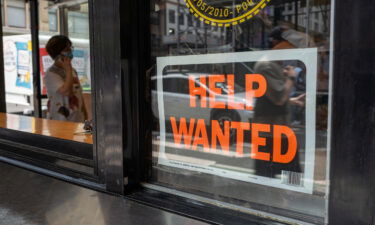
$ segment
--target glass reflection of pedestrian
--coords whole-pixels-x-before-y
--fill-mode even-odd
[[[48,53],[54,61],[54,64],[45,72],[44,82],[47,90],[48,100],[48,112],[47,117],[48,119],[68,121],[79,122],[83,122],[87,117],[87,113],[83,99],[82,89],[76,72],[72,66],[73,52],[73,47],[71,42],[68,37],[61,35],[57,35],[50,38],[46,45],[46,49]]]
[[[261,61],[255,64],[254,70],[256,74],[261,74],[267,79],[267,90],[264,96],[257,99],[254,110],[254,117],[253,122],[255,123],[290,126],[290,103],[294,104],[294,100],[301,101],[300,97],[296,99],[290,99],[291,93],[294,87],[297,74],[292,62],[265,61]],[[293,161],[287,164],[277,163],[270,161],[255,160],[255,166],[256,174],[261,176],[274,177],[278,174],[281,174],[283,170],[295,172],[301,172],[298,153],[297,154]],[[286,49],[295,48],[294,45],[282,38],[282,29],[275,29],[270,36],[270,41],[273,49]],[[259,150],[270,153],[273,153],[272,138],[271,134],[270,136],[265,136],[267,140],[266,146],[262,149]],[[287,149],[287,139],[284,137],[282,141],[282,149]]]

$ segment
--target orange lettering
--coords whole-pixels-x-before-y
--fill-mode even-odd
[[[244,130],[250,130],[250,123],[242,122],[231,122],[231,128],[235,128],[237,130],[236,135],[237,135],[236,148],[236,152],[238,155],[242,155],[243,154],[243,150],[244,134]]]
[[[195,84],[195,77],[190,75],[189,78],[189,87],[190,103],[190,107],[196,107],[196,96],[200,96],[201,106],[203,108],[207,107],[206,93],[206,89],[203,87],[196,87]],[[206,80],[204,76],[200,76],[200,83],[204,85],[206,85]]]
[[[262,96],[266,93],[267,87],[267,82],[263,75],[257,74],[246,74],[245,80],[246,84],[246,109],[248,110],[252,110],[253,108],[253,98],[261,97]],[[256,89],[255,90],[253,86],[255,82],[256,83],[258,84],[258,88]]]
[[[189,131],[187,128],[186,119],[183,117],[180,118],[180,124],[179,129],[178,129],[175,117],[170,117],[175,144],[179,147],[181,147],[180,142],[181,144],[181,138],[184,137],[184,139],[185,147],[189,149],[190,148],[191,140],[193,134],[194,128],[195,119],[190,119]]]
[[[194,140],[192,147],[193,151],[197,149],[197,145],[199,144],[203,145],[205,151],[209,150],[209,146],[208,137],[204,120],[202,119],[198,119],[195,133]]]
[[[217,120],[213,120],[211,121],[212,139],[212,146],[211,144],[212,149],[216,149],[217,140],[217,138],[223,150],[228,152],[229,151],[230,133],[230,125],[229,121],[225,121],[224,124],[224,130],[223,132],[218,121]]]
[[[210,75],[209,78],[209,88],[211,92],[210,91],[209,97],[210,95],[209,107],[212,108],[218,108],[223,109],[225,108],[225,104],[224,102],[216,101],[215,99],[216,95],[221,95],[222,93],[222,92],[221,88],[217,88],[216,85],[216,83],[221,83],[225,81],[225,79],[224,75]]]
[[[270,161],[270,153],[260,152],[259,151],[259,146],[265,146],[266,144],[266,138],[260,137],[259,136],[259,132],[270,132],[270,125],[268,124],[261,124],[253,123],[251,128],[252,130],[251,134],[252,140],[252,149],[251,158],[260,160],[269,161]]]
[[[283,163],[287,163],[291,162],[294,158],[296,154],[297,150],[297,140],[295,134],[292,129],[286,126],[276,125],[274,125],[273,138],[273,160],[274,162]],[[285,155],[281,153],[282,149],[282,142],[282,136],[283,134],[287,137],[288,141],[288,149]]]
[[[228,108],[231,109],[244,109],[244,104],[239,102],[235,102],[234,93],[235,82],[234,81],[234,75],[232,74],[228,74],[227,77],[228,95]]]

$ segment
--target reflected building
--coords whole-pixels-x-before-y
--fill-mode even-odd
[[[71,37],[88,39],[89,35],[88,12],[88,4],[80,2],[61,3],[57,4],[47,0],[39,0],[39,32],[42,34],[68,33]],[[30,7],[29,2],[22,0],[2,0],[1,3],[2,16],[3,34],[4,36],[13,35],[30,34],[31,25],[29,20],[30,16]]]
[[[288,3],[284,4],[281,8],[281,14],[284,20],[292,23],[297,24],[299,29],[307,29],[315,33],[320,33],[328,35],[330,25],[329,17],[330,19],[330,6],[329,1],[323,1],[317,2],[321,4],[313,3],[310,7],[306,1],[295,1]]]
[[[214,47],[226,44],[227,37],[226,32],[227,28],[207,25],[190,13],[183,0],[169,0],[167,1],[155,1],[153,13],[151,15],[151,35],[153,47],[157,47],[164,46],[164,49],[160,49],[161,51],[167,52],[172,55],[197,54],[207,53],[207,51],[215,52]]]
[[[284,2],[273,1],[263,12],[252,19],[234,27],[220,27],[207,25],[190,13],[183,0],[173,0],[163,1],[155,0],[153,3],[153,8],[151,16],[151,42],[154,49],[159,49],[160,54],[165,53],[172,55],[201,54],[208,53],[237,51],[251,51],[264,49],[268,49],[268,34],[273,26],[284,26],[306,34],[314,39],[325,40],[329,32],[330,5],[329,1],[294,1]],[[220,1],[220,4],[225,4],[232,1]]]

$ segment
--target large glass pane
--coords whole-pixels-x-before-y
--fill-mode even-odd
[[[149,187],[170,191],[175,190],[190,194],[198,199],[204,197],[213,203],[241,210],[255,210],[317,224],[324,223],[326,213],[327,183],[327,138],[330,41],[331,1],[289,0],[272,1],[260,0],[230,0],[224,1],[190,0],[152,1],[152,19],[150,23],[153,67],[148,70],[152,111],[154,120],[152,142],[152,168],[148,177]]]
[[[76,124],[77,130],[69,131],[72,137],[81,136],[85,143],[93,144],[92,134],[84,130],[84,121],[92,121],[91,89],[90,68],[90,52],[88,7],[88,3],[83,1],[66,1],[62,3],[54,3],[50,1],[40,1],[39,4],[39,24],[40,28],[39,33],[40,66],[41,78],[41,90],[43,113],[43,117],[52,120],[60,120],[66,122],[72,122]],[[67,95],[58,90],[56,96],[56,84],[60,88],[66,85],[68,79],[66,69],[64,66],[64,61],[70,61],[73,79],[69,89],[72,91]],[[63,48],[59,43],[52,45],[48,48],[47,44],[51,38],[54,38],[58,36],[57,40],[68,38],[70,42]],[[57,84],[55,79],[51,79],[52,75],[57,75],[63,79]],[[60,98],[60,93],[62,93],[62,100],[56,100],[56,97]],[[59,51],[56,56],[55,51]],[[64,56],[67,51],[68,55]]]
[[[25,137],[22,143],[32,145],[38,148],[50,150],[48,157],[53,158],[49,162],[65,167],[76,169],[82,172],[93,174],[93,148],[92,125],[90,121],[92,117],[90,66],[90,49],[88,21],[88,3],[83,1],[72,1],[56,2],[44,0],[38,1],[38,9],[39,46],[33,46],[30,27],[31,21],[29,9],[33,9],[32,3],[19,0],[3,0],[5,16],[3,43],[4,43],[4,63],[6,99],[7,105],[7,114],[0,114],[1,122],[0,127],[25,132]],[[37,62],[40,66],[40,86],[34,87],[33,76],[35,65],[33,61],[33,51],[37,47],[41,56]],[[34,101],[41,102],[42,118],[34,118]],[[49,136],[44,140],[54,140],[41,143],[33,143],[33,135]],[[78,19],[71,20],[69,15],[79,13]],[[24,20],[24,28],[14,26]],[[47,160],[42,150],[41,160]],[[23,9],[22,14],[18,15],[22,11],[14,11],[14,9]],[[71,31],[70,26],[75,27],[75,30]],[[53,38],[48,47],[46,44]],[[36,92],[40,87],[40,93]]]
[[[46,72],[54,62],[47,52],[45,46],[48,40],[54,35],[65,35],[72,41],[73,49],[73,56],[72,63],[73,67],[77,73],[79,81],[83,91],[83,96],[85,108],[87,112],[87,121],[92,119],[91,89],[90,68],[90,53],[89,32],[88,3],[82,2],[67,1],[65,4],[57,4],[46,1],[40,3],[48,10],[41,11],[40,26],[41,26],[39,39],[40,41],[41,67],[42,87],[43,103],[44,109],[47,110],[47,101],[48,103],[47,89],[44,83],[44,77]],[[47,116],[47,111],[45,111],[45,116]]]

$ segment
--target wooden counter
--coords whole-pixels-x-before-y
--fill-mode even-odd
[[[14,114],[0,113],[0,128],[4,128],[14,130],[36,134],[48,136],[56,138],[74,141],[89,144],[93,144],[92,135],[90,134],[85,134],[81,133],[84,132],[82,123],[78,123],[61,121],[52,120],[16,115]]]

